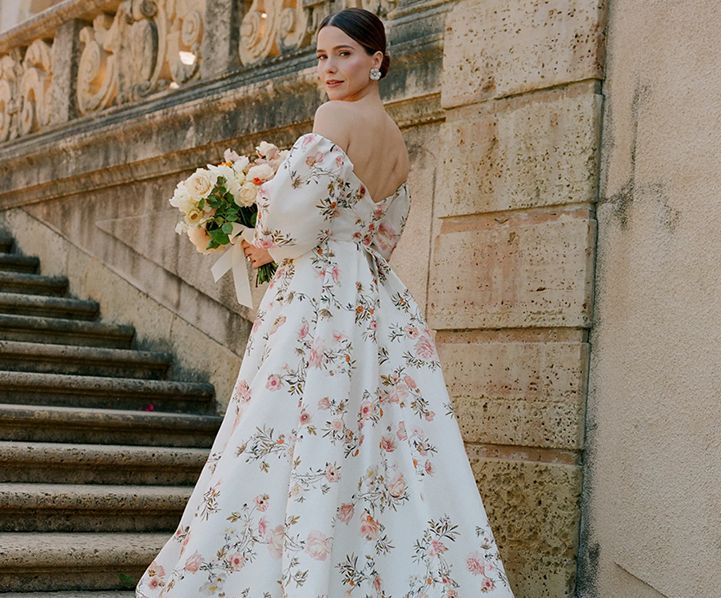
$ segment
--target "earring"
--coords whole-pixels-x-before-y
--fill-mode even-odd
[[[374,67],[370,69],[369,76],[371,80],[379,80],[381,77],[381,72],[378,68]]]

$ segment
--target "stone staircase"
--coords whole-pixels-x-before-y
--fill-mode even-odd
[[[100,321],[98,303],[68,296],[68,279],[39,275],[39,259],[13,253],[13,239],[0,231],[0,592],[5,596],[75,598],[131,597],[140,575],[174,531],[222,420],[215,410],[214,389],[210,384],[166,380],[172,354],[132,349],[134,328]]]

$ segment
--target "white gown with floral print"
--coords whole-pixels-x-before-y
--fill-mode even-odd
[[[214,443],[177,528],[139,580],[135,597],[313,598],[464,598],[513,596],[478,491],[449,397],[434,342],[417,302],[387,263],[403,229],[411,203],[407,183],[376,204],[343,149],[318,133],[306,133],[297,139],[273,179],[262,185],[253,244],[267,249],[279,267],[260,303],[229,405]]]

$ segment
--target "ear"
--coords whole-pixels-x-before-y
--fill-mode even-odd
[[[373,58],[373,66],[379,69],[381,65],[383,60],[384,54],[380,51],[378,51],[374,53]]]

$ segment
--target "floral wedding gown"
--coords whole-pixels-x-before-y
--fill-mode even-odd
[[[381,202],[372,200],[344,150],[319,133],[306,133],[297,139],[273,179],[261,185],[258,220],[253,244],[267,249],[279,266],[259,306],[227,411],[177,528],[148,567],[136,587],[136,598],[217,596],[224,598],[442,598],[513,597],[463,444],[432,337],[415,299],[387,263],[406,222],[411,200],[406,182]]]

